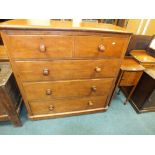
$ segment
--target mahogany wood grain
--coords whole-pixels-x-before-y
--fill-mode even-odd
[[[35,120],[45,118],[53,118],[57,117],[90,113],[105,111],[108,107],[109,102],[115,86],[116,79],[118,74],[122,59],[124,56],[131,34],[123,29],[109,24],[98,24],[93,26],[81,23],[78,27],[74,27],[73,23],[54,22],[53,20],[47,21],[40,21],[39,23],[35,20],[11,20],[13,21],[6,22],[0,25],[0,29],[2,33],[3,42],[4,42],[18,84],[28,111],[28,115],[30,119]],[[101,98],[101,102],[99,99],[99,106],[92,108],[87,108],[86,105],[93,106],[93,102],[89,99],[93,97],[99,98],[99,94]],[[47,108],[53,111],[54,107],[59,110],[54,113],[47,111]],[[88,102],[81,101],[84,96]],[[87,95],[93,90],[93,95]],[[63,104],[59,104],[60,97]],[[72,106],[66,106],[68,102]],[[54,96],[55,94],[55,98],[51,98]],[[52,103],[51,107],[49,103]],[[64,110],[65,112],[60,112]]]
[[[84,98],[72,99],[67,99],[59,100],[41,101],[36,101],[30,102],[30,104],[32,111],[34,115],[51,114],[57,114],[67,112],[72,112],[81,110],[85,110],[94,109],[94,110],[98,108],[105,108],[106,106],[106,97],[108,96],[99,96],[95,97]],[[94,105],[89,105],[90,100],[93,104]]]
[[[98,78],[111,77],[115,77],[117,71],[120,64],[120,60],[118,59],[102,59],[100,60],[63,60],[43,61],[17,61],[16,60],[15,65],[18,71],[19,75],[23,82],[24,81],[37,81],[56,80],[64,80],[81,79]],[[43,74],[46,70],[47,74]],[[96,69],[100,69],[99,71]]]
[[[112,58],[110,57],[120,58],[122,54],[120,51],[122,51],[124,46],[126,43],[126,38],[124,37],[115,37],[111,36],[107,37],[95,36],[79,36],[75,37],[75,51],[74,56],[77,57],[89,57],[94,58],[107,57]]]
[[[12,46],[9,48],[12,50],[11,55],[12,58],[53,58],[61,58],[70,57],[72,56],[73,44],[73,37],[69,36],[60,36],[42,35],[11,35],[9,36],[10,44],[8,45]]]
[[[43,99],[47,100],[55,98],[75,97],[81,97],[85,96],[89,97],[91,96],[102,95],[106,94],[107,95],[111,87],[113,80],[113,78],[109,78],[105,79],[100,79],[82,80],[74,80],[66,81],[62,81],[38,82],[33,82],[23,83],[24,89],[28,100],[43,100]],[[51,90],[51,94],[48,95],[46,91]],[[93,90],[93,87],[96,87],[96,91]]]
[[[131,86],[136,85],[140,78],[142,73],[141,71],[136,72],[126,71],[123,73],[123,75],[120,82],[119,86]]]
[[[125,87],[126,87],[126,88],[130,86],[131,88],[131,90],[124,103],[125,105],[129,99],[130,101],[130,98],[132,95],[142,75],[145,68],[139,64],[135,59],[134,61],[134,58],[129,57],[125,57],[122,62],[120,73],[119,74],[119,78],[118,76],[116,87],[119,86],[120,88]],[[119,95],[119,91],[122,89],[119,89],[118,93]]]

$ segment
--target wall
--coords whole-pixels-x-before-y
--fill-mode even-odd
[[[150,35],[150,36],[155,34],[155,19],[129,19],[127,26],[126,30],[127,29],[129,31],[130,31],[135,34],[144,35]]]

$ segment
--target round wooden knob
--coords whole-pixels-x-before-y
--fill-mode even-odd
[[[94,105],[92,101],[88,101],[88,105],[91,106],[93,106]]]
[[[51,95],[52,93],[51,89],[47,89],[46,91],[46,95]]]
[[[46,48],[44,44],[40,44],[40,50],[41,52],[45,52],[46,50]]]
[[[95,70],[97,72],[101,72],[101,68],[100,67],[96,67]]]
[[[49,108],[50,111],[53,111],[54,110],[54,106],[52,105],[50,105]]]
[[[44,69],[43,71],[43,75],[47,76],[48,74],[49,76],[49,69]]]
[[[99,51],[103,52],[104,50],[105,52],[105,46],[102,44],[101,43],[98,47]]]
[[[96,86],[92,86],[91,89],[93,92],[96,92],[97,89]]]

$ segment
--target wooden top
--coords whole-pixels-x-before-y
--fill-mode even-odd
[[[137,61],[130,57],[125,57],[122,62],[121,66],[121,70],[126,71],[143,71],[145,68],[137,62]]]
[[[83,22],[77,23],[70,21],[65,21],[47,20],[40,20],[22,19],[18,19],[16,20],[10,20],[6,22],[2,22],[0,25],[0,29],[4,30],[9,29],[39,29],[62,30],[66,30],[83,31],[94,31],[109,32],[120,33],[131,34],[131,33],[126,31],[124,28],[110,24],[96,23],[97,22],[92,23],[88,22]]]
[[[0,86],[4,86],[6,84],[12,73],[11,67],[9,62],[0,62]]]
[[[148,67],[150,66],[146,67],[145,68],[145,73],[146,73],[154,79],[155,79],[155,66],[153,67]]]
[[[138,62],[143,63],[155,63],[155,58],[151,56],[144,50],[132,50],[130,53]]]

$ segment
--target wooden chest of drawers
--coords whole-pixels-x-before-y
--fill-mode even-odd
[[[49,21],[49,25],[33,25],[33,20],[14,20],[1,24],[2,37],[8,52],[11,62],[13,70],[26,105],[30,119],[37,120],[35,119],[50,118],[98,112],[107,110],[108,106],[115,84],[116,79],[118,74],[122,59],[126,50],[131,34],[121,28],[110,25],[98,25],[100,28],[82,27],[74,27],[69,24],[70,26],[60,23],[56,25],[51,21]]]

